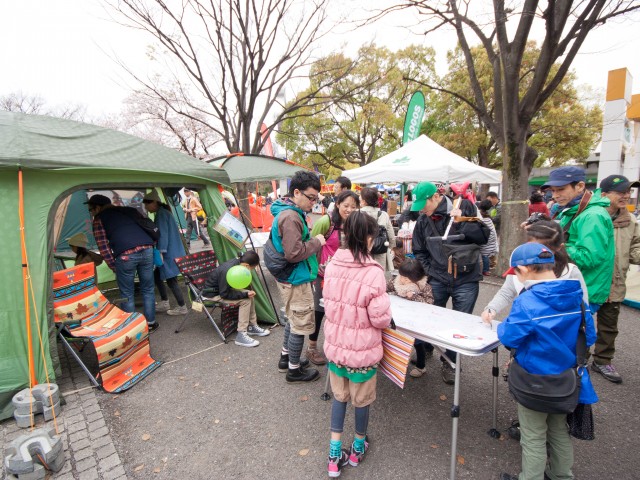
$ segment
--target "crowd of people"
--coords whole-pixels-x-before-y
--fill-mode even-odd
[[[318,379],[318,369],[305,367],[300,355],[306,334],[311,335],[306,357],[318,366],[327,362],[334,398],[332,407],[327,473],[336,478],[347,464],[358,466],[370,446],[367,435],[368,408],[375,398],[375,373],[381,358],[381,331],[390,324],[391,311],[387,293],[444,307],[451,298],[452,309],[472,314],[478,297],[479,283],[495,264],[502,218],[501,199],[493,191],[477,204],[464,196],[448,197],[441,186],[428,182],[417,183],[407,198],[408,207],[399,218],[398,244],[388,215],[381,211],[376,190],[363,188],[359,197],[349,190],[350,182],[342,177],[336,181],[337,197],[324,201],[332,213],[320,218],[309,233],[306,219],[318,197],[321,185],[313,173],[303,172],[293,177],[288,195],[274,204],[274,216],[286,210],[287,216],[276,216],[271,233],[285,259],[297,266],[290,278],[278,283],[289,319],[279,365],[288,382],[306,382]],[[504,284],[482,313],[482,319],[489,324],[510,307],[510,311],[498,329],[499,339],[514,352],[512,361],[534,375],[553,375],[570,368],[579,368],[581,385],[579,404],[585,406],[598,401],[585,364],[576,350],[582,330],[586,347],[596,344],[591,356],[590,370],[617,384],[623,380],[613,365],[617,322],[629,263],[640,264],[640,226],[627,209],[631,188],[640,186],[620,175],[605,178],[596,192],[587,190],[585,171],[578,167],[562,167],[552,171],[543,191],[531,193],[528,219],[522,219],[528,242],[513,251]],[[501,479],[572,478],[573,451],[566,424],[566,413],[551,413],[518,403],[523,472],[517,477],[503,472]],[[427,372],[426,361],[434,346],[417,340],[415,365],[408,374],[416,379]],[[348,400],[355,408],[355,433],[350,448],[342,449],[344,417]],[[441,355],[441,375],[444,383],[453,384],[456,352],[448,350]],[[383,230],[390,246],[383,255],[372,251]],[[385,280],[385,273],[394,268],[393,250],[410,256],[396,255],[397,277]],[[402,231],[411,231],[410,251],[403,247]],[[324,318],[324,352],[318,345],[318,334]],[[550,191],[552,199],[544,201]]]
[[[357,466],[364,459],[370,443],[367,434],[369,408],[376,397],[376,375],[382,356],[382,330],[393,325],[389,294],[445,308],[450,299],[454,311],[473,313],[481,280],[495,267],[502,219],[502,206],[498,195],[490,191],[481,202],[466,195],[447,196],[442,185],[421,181],[408,193],[397,236],[390,217],[382,208],[377,190],[365,187],[356,195],[347,177],[336,179],[333,197],[320,198],[320,180],[314,172],[302,171],[292,176],[287,194],[269,205],[274,218],[269,239],[286,267],[276,281],[287,318],[278,365],[288,383],[313,382],[321,376],[316,366],[327,365],[333,394],[327,474],[336,478],[346,465]],[[587,190],[585,170],[571,166],[553,170],[542,190],[531,193],[528,219],[521,219],[527,242],[513,251],[503,286],[483,310],[481,318],[490,325],[503,312],[508,316],[498,327],[498,337],[512,352],[512,362],[531,374],[552,375],[575,366],[580,369],[582,387],[579,402],[587,406],[598,401],[585,365],[576,349],[582,330],[586,346],[592,346],[590,369],[611,382],[622,383],[622,377],[613,364],[620,306],[625,294],[625,279],[630,264],[640,264],[640,226],[627,208],[631,189],[640,185],[618,174],[605,178],[594,192]],[[154,190],[143,197],[144,208],[154,215],[157,237],[141,222],[138,210],[112,204],[108,197],[94,194],[87,202],[92,218],[93,231],[101,256],[87,250],[87,237],[80,234],[68,239],[78,262],[104,262],[115,272],[125,311],[133,311],[134,277],[138,276],[149,330],[157,329],[156,310],[179,316],[188,310],[178,282],[175,259],[186,254],[193,229],[207,246],[211,242],[198,220],[203,206],[187,188],[183,208],[187,225],[186,249],[173,216]],[[517,401],[522,450],[522,472],[518,478],[503,472],[501,479],[572,478],[573,451],[566,426],[566,413],[541,411]],[[254,337],[271,333],[257,324],[253,290],[230,287],[226,273],[237,265],[255,270],[260,260],[255,252],[247,251],[219,266],[206,284],[218,300],[224,300],[240,307],[235,345],[252,348],[260,344]],[[434,353],[434,345],[416,340],[415,363],[408,374],[415,379],[427,374],[427,358]],[[448,349],[441,354],[440,375],[445,383],[454,384],[456,352]],[[355,408],[355,434],[349,448],[342,447],[343,429],[348,401]],[[320,200],[328,212],[310,225],[309,214]],[[174,295],[178,307],[170,308],[165,283]],[[161,257],[154,270],[154,247]],[[319,346],[320,329],[324,329],[324,347]],[[154,287],[159,288],[160,300],[156,305]],[[310,338],[304,352],[305,336]]]

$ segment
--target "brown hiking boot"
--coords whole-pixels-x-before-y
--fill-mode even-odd
[[[307,348],[306,355],[310,362],[314,364],[319,366],[327,364],[327,360],[323,353],[318,349],[313,349]]]

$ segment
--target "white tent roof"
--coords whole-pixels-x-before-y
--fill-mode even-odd
[[[403,183],[424,181],[445,182],[475,181],[481,183],[499,184],[502,180],[502,172],[500,171],[478,166],[451,152],[424,135],[420,135],[417,139],[365,166],[350,170],[346,170],[341,173],[353,182],[360,183],[399,182]]]

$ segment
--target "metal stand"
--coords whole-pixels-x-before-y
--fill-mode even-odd
[[[286,324],[280,316],[277,310],[264,274],[261,264],[258,264],[258,268],[262,277],[263,283],[266,290],[276,319],[278,323],[276,325],[280,325],[284,326]],[[251,231],[250,230],[246,223],[245,218],[240,207],[239,202],[234,192],[232,192],[235,201],[238,208],[239,215],[242,222],[249,233]],[[252,250],[256,251],[255,247],[250,234],[249,234],[248,239],[251,246]]]
[[[94,386],[100,389],[102,389],[101,385],[96,379],[92,373],[91,373],[77,354],[64,336],[61,330],[58,331],[58,336],[62,342],[66,349],[74,358],[77,362],[81,368],[89,378],[89,379]]]
[[[500,438],[501,434],[497,429],[497,412],[498,390],[498,378],[499,374],[498,357],[498,348],[492,349],[493,357],[493,365],[492,369],[493,383],[492,416],[492,428],[487,432],[492,438],[496,439]]]
[[[455,365],[455,373],[454,396],[453,404],[451,408],[451,417],[453,418],[452,425],[452,441],[451,450],[450,479],[455,480],[456,476],[457,450],[458,423],[460,414],[459,399],[459,389],[462,354],[458,353]]]

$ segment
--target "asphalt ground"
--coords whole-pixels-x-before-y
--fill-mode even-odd
[[[99,464],[96,473],[77,472],[75,461],[65,468],[65,478],[108,478],[123,470],[129,479],[325,479],[331,402],[322,400],[327,370],[321,369],[321,380],[308,384],[287,384],[277,366],[284,328],[276,326],[257,348],[245,348],[222,342],[203,314],[191,313],[182,333],[173,333],[182,318],[158,314],[160,328],[151,335],[152,356],[165,362],[163,366],[124,394],[111,395],[86,387],[75,395],[84,402],[94,392],[116,452],[110,458],[122,462],[104,475]],[[418,379],[408,378],[404,391],[380,374],[378,381],[378,399],[372,404],[369,428],[371,447],[364,462],[356,468],[346,466],[341,478],[392,479],[445,479],[449,477],[453,387],[442,383],[438,358],[428,359],[426,375]],[[591,442],[574,440],[575,456],[575,479],[639,479],[640,424],[637,409],[640,387],[638,379],[640,324],[638,311],[622,306],[615,364],[625,380],[617,386],[594,374],[594,383],[601,400],[594,408],[597,438]],[[519,472],[520,445],[505,434],[516,414],[516,406],[508,392],[506,383],[499,379],[498,429],[504,434],[497,440],[486,434],[491,425],[492,356],[463,357],[457,467],[457,479],[498,479],[500,471]],[[482,283],[475,313],[479,313],[501,285],[501,279],[492,277]],[[348,446],[353,436],[353,409],[348,408],[343,445]],[[3,441],[15,430],[9,420],[0,424]],[[67,382],[69,376],[78,377],[78,369],[67,366],[60,382]],[[500,371],[509,355],[500,347]],[[268,279],[275,301],[280,301],[272,280]],[[101,462],[98,449],[94,456]]]

